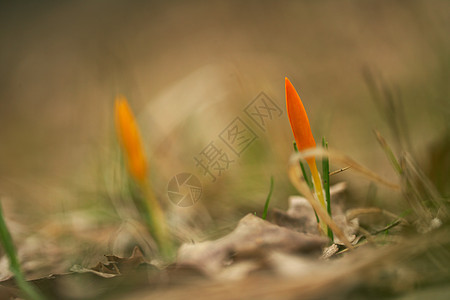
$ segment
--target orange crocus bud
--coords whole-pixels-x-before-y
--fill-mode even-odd
[[[298,149],[301,151],[310,148],[316,147],[316,143],[312,134],[308,117],[302,102],[297,92],[292,84],[287,77],[285,80],[285,85],[286,97],[287,111],[290,123],[297,145]]]
[[[139,131],[135,118],[126,98],[122,95],[117,95],[115,102],[115,119],[117,136],[125,153],[125,155],[128,165],[129,172],[135,180],[136,180],[140,183],[144,183],[147,177],[147,161],[145,156]]]
[[[300,151],[317,147],[312,133],[308,117],[302,102],[296,90],[288,78],[285,78],[286,103],[288,116],[297,146]],[[305,159],[310,169],[317,197],[324,209],[326,206],[322,189],[322,185],[314,156]],[[322,223],[322,230],[326,235],[326,226]]]

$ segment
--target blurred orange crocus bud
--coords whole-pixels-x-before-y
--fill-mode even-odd
[[[126,98],[122,95],[117,95],[115,102],[115,116],[116,130],[118,138],[124,151],[128,166],[129,173],[131,174],[134,179],[141,183],[145,182],[147,175],[147,161],[145,156],[142,142],[138,127],[135,118]]]

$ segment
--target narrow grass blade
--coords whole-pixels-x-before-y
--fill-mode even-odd
[[[270,183],[270,188],[269,193],[266,200],[264,210],[262,217],[264,220],[267,218],[268,209],[270,200],[272,195],[274,184],[273,176],[271,176]]]
[[[18,286],[23,294],[26,298],[34,300],[38,300],[45,299],[40,293],[33,285],[26,281],[21,269],[19,262],[17,258],[15,249],[12,238],[4,220],[2,207],[0,202],[0,241],[3,246],[10,263],[10,271],[14,274],[14,278]]]
[[[327,211],[329,216],[332,217],[331,206],[330,184],[329,167],[329,160],[328,156],[323,156],[322,158],[323,180],[323,185],[325,192],[325,198],[327,207]],[[332,230],[331,230],[328,226],[327,231],[328,236],[332,242],[334,242],[334,238]],[[322,141],[322,146],[324,149],[328,149],[328,144],[323,136]]]
[[[398,161],[393,153],[392,149],[390,148],[386,141],[380,133],[376,130],[374,130],[377,140],[383,149],[387,157],[393,166],[397,173],[401,175],[403,171]]]

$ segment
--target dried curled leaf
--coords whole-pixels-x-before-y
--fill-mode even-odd
[[[233,257],[265,257],[270,252],[275,251],[305,253],[320,251],[327,242],[327,238],[309,235],[293,231],[270,223],[249,213],[241,220],[236,228],[228,235],[214,241],[210,241],[194,244],[183,244],[179,250],[177,262],[181,265],[188,265],[196,267],[201,270],[206,274],[212,276],[217,276],[220,272],[224,271],[227,266],[233,263]]]

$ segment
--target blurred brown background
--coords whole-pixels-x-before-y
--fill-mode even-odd
[[[413,149],[423,167],[429,166],[430,151],[448,132],[449,107],[448,102],[450,7],[449,1],[419,1],[127,1],[1,2],[0,7],[0,192],[3,205],[17,218],[26,223],[47,218],[51,214],[93,205],[108,206],[100,200],[106,198],[103,185],[110,175],[108,166],[117,160],[112,113],[114,97],[118,92],[126,95],[139,120],[152,166],[152,177],[157,195],[167,203],[166,191],[168,179],[180,172],[193,172],[201,179],[204,189],[203,201],[214,217],[224,217],[237,206],[239,215],[262,209],[269,186],[270,175],[275,175],[274,207],[285,207],[287,196],[295,192],[287,181],[286,168],[293,138],[285,114],[272,120],[264,132],[252,125],[259,139],[213,184],[195,166],[193,158],[237,116],[243,116],[243,109],[261,92],[265,92],[284,112],[284,77],[288,76],[299,91],[308,112],[316,141],[325,135],[331,147],[347,154],[386,178],[396,180],[395,175],[374,137],[372,129],[376,128],[395,146],[394,140],[382,115],[377,111],[363,77],[363,68],[367,68],[394,90],[398,91],[404,107]],[[352,188],[363,187],[354,195],[364,196],[370,182],[348,172],[335,180],[350,179]]]

